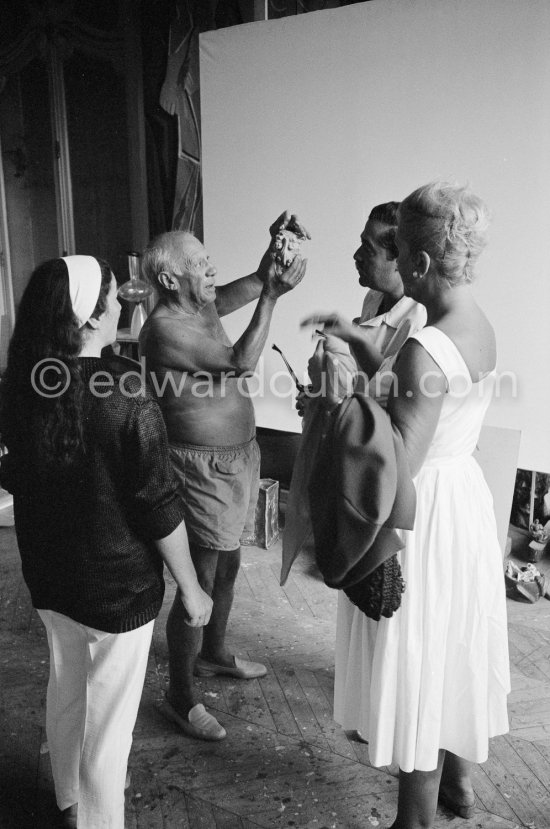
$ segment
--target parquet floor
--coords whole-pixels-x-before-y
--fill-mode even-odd
[[[199,743],[184,736],[157,712],[167,681],[167,656],[163,628],[174,585],[169,583],[165,605],[157,624],[130,762],[133,780],[127,795],[127,829],[237,829],[299,827],[303,829],[366,829],[391,825],[396,809],[397,781],[390,773],[370,767],[365,746],[344,733],[332,720],[332,698],[335,594],[298,567],[283,590],[278,583],[280,549],[278,544],[268,551],[245,547],[229,635],[239,654],[268,664],[267,677],[247,682],[215,679],[200,680],[205,703],[228,729],[228,739],[218,744]],[[542,598],[535,606],[509,602],[510,640],[514,687],[510,698],[511,734],[493,740],[489,760],[473,772],[478,809],[472,820],[464,821],[440,808],[436,827],[454,829],[550,829],[550,602]],[[47,646],[41,624],[31,607],[20,573],[13,529],[0,529],[0,828],[9,829],[55,827],[57,819],[43,725],[47,666]]]

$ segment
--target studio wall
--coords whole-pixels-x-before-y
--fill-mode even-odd
[[[499,350],[500,389],[487,417],[488,424],[522,430],[519,466],[550,472],[550,385],[547,380],[550,355],[550,273],[545,244],[550,226],[550,3],[542,0],[375,0],[363,4],[208,32],[200,37],[203,176],[205,242],[222,283],[254,270],[268,242],[267,226],[285,207],[297,212],[314,237],[304,252],[309,261],[306,279],[295,291],[279,300],[258,377],[250,382],[260,426],[299,432],[292,391],[279,355],[270,349],[273,342],[280,346],[299,375],[303,375],[312,346],[310,333],[299,329],[299,320],[310,311],[336,309],[352,317],[358,314],[364,296],[351,259],[370,208],[380,202],[402,198],[419,185],[438,177],[466,182],[489,203],[493,216],[489,247],[479,261],[476,295],[495,326]],[[251,307],[223,319],[230,336],[238,337],[251,316]]]

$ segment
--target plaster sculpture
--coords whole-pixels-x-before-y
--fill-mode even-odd
[[[295,216],[292,216],[286,227],[281,227],[273,239],[271,247],[271,254],[275,262],[283,269],[288,268],[300,250],[302,242],[311,238],[310,235],[303,225],[297,220]]]

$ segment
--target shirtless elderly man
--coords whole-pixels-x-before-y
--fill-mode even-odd
[[[198,656],[201,633],[188,625],[183,606],[177,594],[167,620],[170,682],[162,712],[189,735],[199,739],[219,740],[227,736],[224,727],[194,698],[193,673],[200,676],[227,675],[245,680],[265,675],[266,666],[232,656],[224,641],[240,560],[240,539],[246,520],[252,518],[258,494],[259,450],[255,440],[254,412],[245,379],[253,372],[264,347],[276,301],[302,281],[307,263],[298,256],[283,273],[266,251],[257,272],[216,288],[216,270],[201,242],[188,232],[175,231],[162,234],[150,243],[142,257],[143,274],[156,286],[160,299],[141,330],[139,351],[146,360],[146,371],[154,378],[169,437],[173,465],[179,477],[186,508],[185,518],[193,561],[201,587],[213,598],[211,621],[202,631],[202,649]],[[219,318],[256,299],[257,303],[248,327],[233,345],[230,341]],[[270,227],[272,237],[293,218],[285,213]]]

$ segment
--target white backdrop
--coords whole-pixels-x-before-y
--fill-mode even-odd
[[[548,244],[550,225],[550,5],[547,0],[378,0],[369,3],[224,29],[200,35],[205,244],[219,271],[220,284],[254,270],[268,241],[267,226],[285,207],[297,212],[314,237],[307,247],[308,273],[300,288],[279,300],[260,373],[264,395],[255,399],[258,425],[299,432],[291,394],[280,400],[269,392],[270,379],[284,366],[270,344],[281,347],[299,375],[304,371],[312,346],[308,333],[298,331],[298,321],[309,311],[338,309],[354,317],[360,310],[363,294],[351,259],[370,208],[379,202],[402,198],[416,187],[438,177],[467,182],[487,201],[494,215],[489,246],[480,261],[476,292],[497,331],[500,371],[517,377],[517,393],[505,376],[487,423],[523,430],[519,465],[550,472],[550,282]],[[223,320],[231,336],[237,338],[250,318],[250,307]],[[281,392],[290,386],[281,380],[276,388]]]

